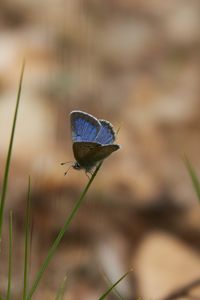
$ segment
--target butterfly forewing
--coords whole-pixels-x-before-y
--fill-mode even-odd
[[[72,136],[72,140],[75,142],[94,142],[96,137],[101,129],[101,125],[99,121],[94,117],[86,113],[79,111],[72,111],[70,115],[71,121]]]

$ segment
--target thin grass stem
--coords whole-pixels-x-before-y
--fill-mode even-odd
[[[185,156],[184,157],[184,161],[186,166],[192,182],[197,195],[199,202],[200,200],[200,182],[196,172],[189,159]]]
[[[26,298],[27,291],[28,287],[28,276],[29,266],[30,248],[30,212],[31,200],[30,196],[31,190],[31,184],[30,177],[29,175],[28,184],[27,200],[26,207],[26,214],[25,229],[25,233],[24,252],[24,271],[23,290],[23,295],[22,299],[25,300]]]
[[[7,291],[6,300],[10,300],[11,298],[11,293],[12,277],[12,256],[13,240],[13,222],[12,211],[10,211],[9,222],[9,254],[8,271],[8,282]]]
[[[129,271],[126,273],[121,277],[107,290],[98,300],[102,300],[106,298],[115,287],[131,272]]]
[[[65,291],[66,284],[67,278],[67,276],[65,276],[62,283],[61,284],[58,290],[55,300],[63,300],[64,295]]]
[[[64,235],[82,203],[85,196],[87,192],[98,172],[102,164],[102,161],[97,167],[80,196],[76,202],[73,208],[64,225],[57,236],[50,249],[48,252],[46,257],[37,274],[35,278],[32,286],[26,298],[26,300],[30,300],[35,292],[41,279],[53,256]]]
[[[17,118],[19,105],[20,101],[22,85],[24,70],[25,66],[25,62],[23,62],[21,72],[19,83],[15,110],[10,139],[9,145],[6,162],[4,173],[2,188],[0,203],[0,241],[1,243],[2,235],[3,218],[4,212],[5,202],[7,189],[9,172],[10,168],[10,164],[12,151],[14,138],[16,125]]]
[[[114,293],[119,300],[124,300],[122,296],[120,294],[114,286],[112,293],[113,291],[113,295]],[[103,276],[105,280],[108,284],[110,287],[112,284],[111,280],[107,277],[105,273],[103,273]]]

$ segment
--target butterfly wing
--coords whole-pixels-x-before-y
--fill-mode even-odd
[[[101,145],[100,147],[93,149],[91,153],[90,154],[92,157],[93,161],[97,162],[103,160],[109,156],[109,155],[115,151],[116,151],[121,148],[120,147],[118,144],[112,144],[108,145]]]
[[[95,166],[99,161],[103,160],[109,156],[112,152],[117,151],[120,147],[120,146],[116,144],[108,145],[102,145],[98,143],[88,142],[74,142],[73,145],[73,150],[76,161],[80,164],[80,166],[88,170]]]
[[[72,111],[70,115],[72,132],[73,148],[74,156],[78,164],[87,171],[93,168],[99,161],[103,160],[109,156],[113,152],[119,149],[120,146],[112,143],[115,141],[115,133],[112,124],[107,121],[103,120],[99,120],[87,113],[80,111]]]
[[[101,144],[92,142],[74,142],[73,144],[73,148],[74,156],[76,160],[80,165],[82,167],[86,169],[88,169],[95,165],[96,163],[97,162],[92,159],[93,155],[90,155],[94,152],[97,151],[98,148],[101,148]]]
[[[103,145],[113,144],[113,143],[115,140],[115,133],[113,127],[111,123],[105,120],[100,120],[101,127],[99,132],[95,140],[97,142]]]
[[[91,115],[81,111],[72,111],[70,115],[71,122],[72,138],[73,142],[96,142],[95,139],[97,136],[101,128],[101,124],[100,123],[96,118]]]

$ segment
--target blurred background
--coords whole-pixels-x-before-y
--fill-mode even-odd
[[[42,280],[34,299],[55,299],[56,291],[66,274],[68,279],[64,300],[95,300],[106,290],[110,283],[115,281],[128,270],[133,269],[132,273],[117,287],[122,299],[162,300],[172,291],[200,278],[200,208],[182,158],[186,153],[198,172],[200,161],[200,3],[196,0],[175,0],[171,1],[153,0],[44,0],[36,1],[14,0],[2,0],[0,5],[0,177],[2,181],[22,61],[27,59],[14,146],[6,207],[6,222],[4,228],[4,238],[7,245],[8,213],[12,208],[14,216],[14,246],[13,299],[21,299],[23,263],[24,218],[28,177],[31,176],[32,212],[33,226],[31,260],[31,280],[34,275],[88,179],[83,172],[72,170],[64,177],[65,167],[60,166],[60,162],[73,160],[69,115],[72,110],[82,110],[112,122],[115,128],[121,127],[116,141],[123,147],[105,161],[92,186],[82,207],[71,225]],[[0,290],[3,295],[7,287],[7,247],[2,252],[3,262],[0,269]],[[195,288],[189,295],[178,299],[200,299],[200,288]],[[111,300],[120,299],[113,293],[107,298]]]

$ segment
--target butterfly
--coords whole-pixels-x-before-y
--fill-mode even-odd
[[[114,143],[115,142],[116,134],[111,123],[105,120],[98,119],[88,113],[76,110],[70,113],[70,118],[71,128],[73,147],[73,153],[76,161],[73,163],[72,167],[77,170],[85,169],[86,173],[92,173],[92,170],[96,167],[98,163],[102,161],[109,156],[112,152],[117,151],[120,147],[119,145]]]

